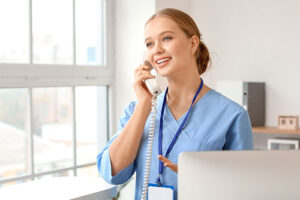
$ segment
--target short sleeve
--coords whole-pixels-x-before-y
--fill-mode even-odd
[[[111,167],[111,163],[109,153],[109,148],[111,144],[119,134],[125,126],[129,120],[134,110],[135,104],[135,102],[131,102],[125,109],[125,110],[119,121],[118,130],[114,136],[107,144],[99,154],[98,153],[97,160],[97,166],[100,176],[104,179],[109,183],[112,184],[121,184],[126,182],[132,176],[135,171],[136,167],[134,162],[132,163],[127,167],[122,170],[117,174],[114,176],[112,176]]]
[[[246,110],[242,110],[236,117],[233,122],[226,136],[226,139],[225,150],[252,150],[253,148],[253,138],[251,124],[249,117],[249,116]]]

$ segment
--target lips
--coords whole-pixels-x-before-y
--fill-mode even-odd
[[[162,58],[155,59],[155,63],[156,63],[158,67],[162,67],[168,64],[171,59],[171,57],[160,57]]]

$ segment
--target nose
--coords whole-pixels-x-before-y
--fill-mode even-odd
[[[164,52],[164,50],[160,42],[157,42],[154,47],[153,52],[154,55],[156,55]]]

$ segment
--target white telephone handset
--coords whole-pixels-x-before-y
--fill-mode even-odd
[[[152,69],[151,74],[157,77],[153,79],[149,79],[145,80],[145,83],[150,93],[154,96],[158,96],[166,87],[167,86],[166,79],[160,76],[153,68],[149,61],[145,60],[144,63],[146,65],[152,67]]]

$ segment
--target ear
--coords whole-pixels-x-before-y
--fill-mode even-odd
[[[193,35],[190,39],[191,45],[191,49],[190,50],[192,56],[196,51],[198,49],[199,43],[200,42],[198,37],[195,35]]]

